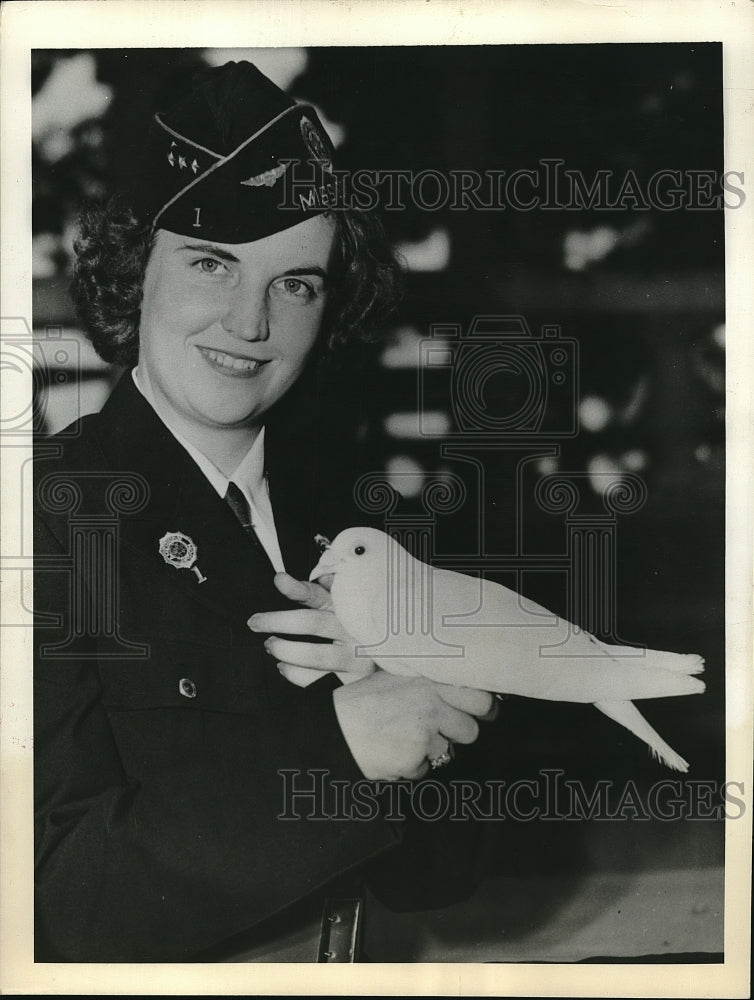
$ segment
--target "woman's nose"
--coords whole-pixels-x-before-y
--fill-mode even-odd
[[[221,324],[226,331],[246,340],[256,341],[269,339],[269,329],[266,292],[260,291],[254,291],[247,284],[234,290],[231,299],[221,320]]]

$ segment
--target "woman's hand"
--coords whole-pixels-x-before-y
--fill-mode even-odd
[[[285,573],[278,573],[273,580],[277,588],[285,597],[302,605],[300,609],[257,613],[249,619],[248,626],[255,632],[273,633],[265,642],[266,649],[278,662],[278,669],[285,678],[301,686],[306,686],[327,672],[335,672],[345,684],[367,676],[375,671],[376,665],[366,656],[355,656],[356,644],[337,619],[328,590],[318,583],[299,581]],[[331,642],[315,643],[281,638],[280,633],[285,634],[315,636]],[[324,576],[325,585],[330,581]]]
[[[371,780],[417,779],[424,776],[430,768],[429,759],[449,752],[453,743],[471,744],[479,734],[477,719],[489,717],[493,700],[489,693],[473,689],[437,684],[422,677],[408,678],[378,670],[375,674],[333,691],[333,700],[339,725],[353,757],[365,777]]]
[[[336,672],[345,683],[332,694],[340,729],[363,776],[373,780],[415,779],[429,771],[429,758],[441,756],[455,743],[472,743],[479,733],[477,719],[484,722],[496,713],[496,702],[487,692],[435,683],[424,678],[396,676],[378,669],[373,661],[355,655],[355,644],[333,613],[329,590],[317,583],[298,581],[284,572],[275,575],[275,586],[287,597],[303,606],[297,610],[256,613],[248,622],[253,631],[316,636],[332,642],[313,643],[270,636],[264,645],[277,660],[280,672],[291,681],[304,687],[326,672]]]

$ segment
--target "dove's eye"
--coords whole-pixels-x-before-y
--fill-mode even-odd
[[[359,545],[355,547],[354,552],[357,555],[363,555],[365,552],[365,548],[363,545]]]

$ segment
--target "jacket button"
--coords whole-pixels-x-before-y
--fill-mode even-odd
[[[185,697],[191,699],[196,698],[197,690],[195,683],[189,678],[181,678],[178,685],[180,694]]]

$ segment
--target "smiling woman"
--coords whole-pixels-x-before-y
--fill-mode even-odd
[[[204,73],[177,104],[154,118],[142,169],[129,196],[88,211],[82,219],[74,291],[81,320],[100,356],[128,367],[105,407],[42,443],[35,468],[35,675],[36,961],[174,961],[245,954],[259,960],[316,960],[320,926],[341,920],[344,891],[351,910],[361,888],[354,876],[378,856],[393,852],[405,836],[380,808],[368,823],[355,816],[320,822],[338,811],[333,790],[365,779],[421,778],[433,759],[448,758],[449,739],[472,744],[492,698],[384,673],[362,657],[334,615],[327,590],[305,580],[316,558],[315,531],[336,532],[352,521],[351,497],[323,489],[323,472],[292,460],[290,443],[271,416],[325,350],[369,336],[394,299],[399,269],[377,221],[362,213],[329,211],[330,144],[312,108],[296,104],[249,64],[230,64]],[[473,858],[473,852],[448,851],[424,850],[417,880],[436,904],[449,880],[448,900],[472,889],[472,880],[459,876],[459,857]],[[282,823],[284,774],[313,772],[330,776],[310,814]],[[308,162],[299,182],[309,194],[295,209],[279,206],[281,165]],[[247,623],[261,612],[265,630]]]
[[[138,219],[128,197],[120,193],[103,203],[87,206],[81,213],[79,238],[75,242],[76,262],[71,290],[77,310],[92,343],[104,360],[128,366],[135,364],[138,357],[138,331],[145,271],[155,240],[155,230]],[[323,350],[334,349],[353,341],[369,341],[388,319],[400,294],[402,281],[393,250],[376,215],[352,208],[321,214],[334,223],[334,241],[328,265],[328,302],[318,346]],[[227,245],[197,243],[196,247],[222,262],[226,261]],[[197,235],[192,233],[192,246]]]
[[[326,302],[326,276],[334,239],[334,222],[317,215],[293,227],[249,243],[216,245],[187,243],[184,236],[159,229],[146,270],[140,323],[138,377],[143,392],[159,415],[230,476],[253,442],[265,413],[288,391],[303,371],[319,335]]]

